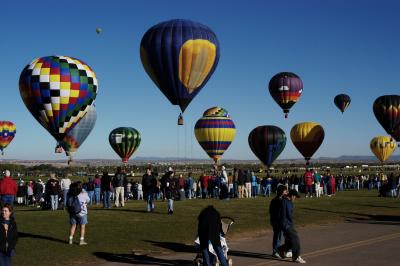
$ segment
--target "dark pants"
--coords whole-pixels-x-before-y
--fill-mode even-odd
[[[285,244],[280,247],[279,250],[285,252],[289,251],[291,248],[292,252],[292,259],[295,260],[300,256],[300,242],[297,231],[291,226],[289,228],[285,229],[282,230],[285,238]]]

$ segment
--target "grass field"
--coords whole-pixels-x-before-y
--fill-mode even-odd
[[[157,201],[155,213],[144,213],[145,201],[131,201],[123,208],[104,209],[95,207],[89,208],[89,223],[87,229],[87,246],[70,245],[66,243],[68,236],[68,216],[66,211],[43,211],[30,208],[17,208],[16,217],[20,236],[15,256],[13,260],[14,265],[77,265],[89,262],[95,263],[101,261],[95,254],[129,254],[133,250],[144,253],[155,252],[165,252],[164,247],[173,243],[178,244],[192,244],[197,230],[197,216],[201,209],[210,204],[215,205],[222,215],[232,217],[237,221],[230,232],[229,238],[254,236],[270,229],[268,221],[268,209],[270,198],[259,197],[255,199],[247,199],[222,201],[218,200],[188,200],[174,203],[175,215],[167,215],[166,202]],[[378,198],[376,191],[344,191],[331,198],[325,197],[320,199],[312,198],[301,198],[295,202],[295,222],[297,226],[302,226],[315,224],[341,222],[350,219],[362,219],[387,220],[400,218],[400,199]],[[76,235],[75,242],[80,239]]]

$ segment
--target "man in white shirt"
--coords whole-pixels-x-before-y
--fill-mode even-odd
[[[71,184],[71,180],[68,177],[64,176],[61,180],[60,184],[62,192],[63,192],[63,197],[64,203],[63,208],[65,209],[67,201],[67,195]]]

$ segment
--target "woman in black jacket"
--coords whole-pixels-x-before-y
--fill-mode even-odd
[[[11,257],[13,256],[18,237],[18,233],[16,224],[14,218],[12,218],[13,207],[9,204],[6,203],[2,208],[1,218],[0,233],[0,265],[11,266]]]

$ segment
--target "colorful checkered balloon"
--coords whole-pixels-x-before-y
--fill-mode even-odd
[[[34,117],[57,141],[61,141],[64,137],[80,120],[86,114],[90,107],[94,102],[97,94],[98,84],[95,73],[89,66],[80,60],[65,56],[48,56],[33,60],[30,64],[25,67],[20,76],[19,85],[21,96],[26,106]]]
[[[15,136],[16,132],[16,127],[14,123],[7,121],[0,121],[0,150],[3,155],[3,150],[8,146]]]

